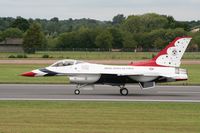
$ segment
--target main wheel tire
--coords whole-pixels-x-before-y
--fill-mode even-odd
[[[128,89],[127,88],[123,88],[121,89],[120,90],[120,94],[124,96],[128,95]]]
[[[74,92],[75,95],[79,95],[80,94],[80,90],[78,89],[77,88]]]

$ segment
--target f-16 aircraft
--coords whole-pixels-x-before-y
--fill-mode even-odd
[[[95,64],[82,61],[74,60],[61,60],[45,68],[38,69],[28,72],[21,74],[23,76],[33,77],[46,76],[69,76],[70,83],[74,83],[77,85],[74,92],[76,95],[80,95],[80,89],[87,87],[92,87],[93,89],[95,84],[105,84],[115,86],[119,86],[121,95],[128,95],[129,91],[125,86],[127,84],[138,83],[141,89],[147,89],[155,87],[155,83],[168,82],[187,80],[188,79],[187,70],[179,68],[181,63],[181,59],[188,45],[192,38],[190,37],[178,37],[171,42],[161,51],[152,59],[147,61],[142,62],[132,63],[123,66],[119,65],[111,65]]]

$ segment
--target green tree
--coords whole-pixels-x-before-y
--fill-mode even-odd
[[[21,17],[17,17],[13,23],[12,22],[12,26],[13,28],[17,28],[23,31],[26,31],[29,27],[30,26],[29,22],[25,19]]]
[[[59,19],[57,17],[53,17],[55,18],[49,19],[51,20],[47,22],[45,26],[46,29],[48,33],[49,34],[53,36],[56,36],[58,33],[61,26],[59,22]]]
[[[115,48],[122,48],[123,46],[123,37],[122,33],[119,28],[110,28],[108,29],[110,33],[111,33],[113,38],[113,42],[112,47]]]
[[[133,33],[145,32],[149,32],[156,29],[161,28],[167,27],[166,26],[168,22],[167,18],[163,16],[153,13],[148,13],[150,14],[138,15],[137,16],[133,15],[128,17],[123,24],[123,28],[127,31]]]
[[[193,37],[192,42],[193,44],[198,46],[199,49],[200,47],[200,32],[198,32],[194,34]]]
[[[145,48],[149,47],[149,43],[150,39],[148,35],[148,32],[142,32],[138,33],[132,34],[133,38],[133,40],[137,42],[136,45],[137,43],[137,48]]]
[[[10,28],[11,25],[15,19],[10,17],[3,17],[1,18],[0,16],[0,31],[3,31],[9,28]]]
[[[0,33],[0,41],[3,41],[3,36],[1,30]]]
[[[59,18],[55,17],[54,17],[50,19],[50,21],[58,23],[59,22]]]
[[[95,39],[97,35],[97,34],[94,30],[87,28],[83,27],[81,28],[77,31],[76,38],[77,46],[75,47],[82,48],[95,48]]]
[[[123,47],[126,48],[136,48],[137,47],[137,43],[134,38],[132,34],[128,32],[125,32],[124,35],[123,39],[124,37],[123,41],[124,39],[123,43]]]
[[[55,38],[50,36],[50,37],[47,38],[47,48],[50,50],[55,50],[56,46],[56,45],[58,42],[58,38]]]
[[[147,35],[145,39],[146,40],[143,48],[149,49],[150,48],[163,48],[165,44],[166,37],[165,35],[167,31],[166,29],[155,29],[157,30],[152,30],[152,31],[147,33]]]
[[[172,16],[166,16],[166,17],[168,21],[168,22],[165,28],[172,28],[170,29],[176,28],[176,22]]]
[[[23,32],[17,28],[10,28],[6,29],[6,30],[2,32],[2,37],[3,39],[10,38],[22,38],[23,36]]]
[[[159,37],[155,39],[153,44],[154,46],[154,48],[160,49],[164,48],[164,45],[166,45],[166,42],[161,38]]]
[[[23,43],[23,48],[26,53],[35,53],[36,49],[43,48],[45,48],[47,43],[46,40],[46,39],[41,29],[41,26],[37,23],[33,23],[27,31],[27,33],[25,35]]]
[[[182,28],[178,28],[174,29],[170,29],[166,30],[166,32],[164,36],[165,36],[167,42],[171,42],[174,38],[179,37],[186,36],[187,34],[187,32]]]
[[[163,28],[168,24],[168,19],[164,16],[154,13],[148,13],[140,16],[142,24],[141,22],[141,24],[146,28],[143,30],[148,32],[156,29]]]
[[[125,19],[125,18],[123,14],[119,14],[115,16],[114,15],[112,22],[114,24],[121,24]]]
[[[66,32],[68,33],[63,33],[59,35],[56,46],[56,48],[64,50],[64,49],[69,48],[75,48],[75,46],[76,40],[75,42],[76,38],[76,33],[74,32]]]
[[[57,48],[65,49],[68,48],[94,48],[96,47],[95,43],[96,35],[97,37],[98,30],[94,29],[90,29],[85,27],[81,27],[79,30],[71,32],[66,32],[59,35],[57,44],[56,45]]]
[[[139,16],[136,16],[132,15],[134,16],[129,16],[125,21],[123,24],[123,28],[127,31],[131,33],[137,33],[145,30],[143,29],[145,28],[142,24],[142,22]]]
[[[96,41],[95,42],[96,46],[100,48],[104,48],[108,49],[112,48],[112,44],[113,38],[111,33],[106,30],[102,32],[96,37]]]

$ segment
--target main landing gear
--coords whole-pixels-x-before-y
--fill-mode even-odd
[[[120,86],[120,94],[123,96],[127,96],[129,92],[128,89],[123,86]]]
[[[76,88],[78,89],[74,90],[74,94],[77,95],[79,95],[81,91],[80,92],[81,86],[82,85],[77,85]]]

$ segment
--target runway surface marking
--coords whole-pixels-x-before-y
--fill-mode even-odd
[[[103,101],[102,102],[106,101],[111,102],[193,102],[197,103],[195,102],[200,102],[200,100],[152,100],[154,99],[145,100],[129,99],[44,99],[36,98],[38,99],[26,98],[0,98],[0,100],[5,101],[10,101],[14,100],[19,101],[98,101],[96,102],[100,101],[99,102]]]
[[[181,94],[189,94],[193,93],[194,94],[198,94],[199,93],[200,95],[200,92],[192,92],[186,91],[188,92],[180,91],[176,91],[178,92],[172,91],[159,91],[156,93],[168,93]]]

